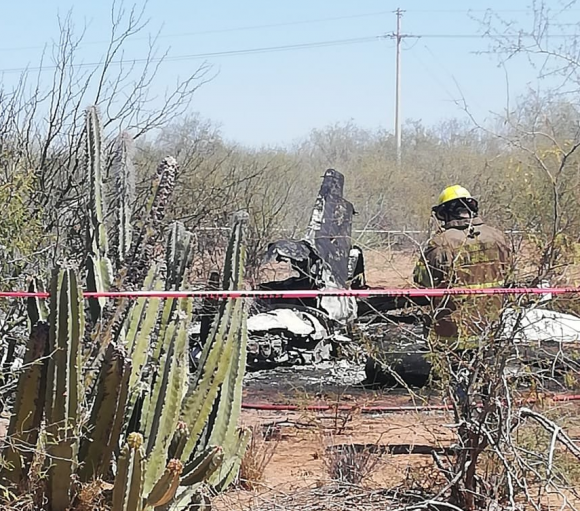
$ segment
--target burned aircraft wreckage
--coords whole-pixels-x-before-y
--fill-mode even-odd
[[[427,299],[389,298],[376,297],[360,300],[351,296],[324,296],[314,299],[260,299],[254,301],[248,323],[248,369],[259,369],[285,365],[317,363],[340,355],[352,357],[358,355],[366,356],[367,379],[376,381],[383,372],[372,357],[366,355],[359,336],[369,334],[373,342],[380,338],[377,347],[396,339],[420,337],[422,332],[421,317],[408,310],[408,306],[428,305]],[[262,283],[258,289],[270,291],[301,290],[367,289],[363,250],[352,243],[352,227],[355,210],[353,204],[344,198],[344,175],[333,169],[329,169],[325,172],[304,238],[297,240],[280,240],[269,244],[264,259],[264,264],[284,262],[291,266],[294,274],[287,279]],[[413,359],[413,366],[419,368]]]
[[[255,299],[252,304],[248,324],[247,368],[251,370],[270,368],[282,365],[299,365],[316,363],[341,355],[362,355],[368,383],[392,384],[403,380],[407,383],[421,385],[427,380],[431,367],[428,361],[424,322],[430,302],[427,298],[372,297],[359,300],[351,296],[324,296],[314,299]],[[344,175],[332,168],[325,172],[304,237],[298,240],[279,240],[268,244],[263,264],[287,263],[294,273],[286,279],[261,283],[258,289],[269,291],[294,290],[369,289],[365,277],[364,255],[361,248],[352,244],[352,228],[355,211],[353,204],[344,198]],[[530,356],[529,346],[543,344],[547,349],[541,351],[545,355],[567,343],[576,351],[580,338],[580,317],[535,307],[517,313],[517,340],[523,346],[517,356]],[[506,328],[516,320],[514,311],[507,311]],[[210,327],[202,322],[201,331]],[[536,351],[532,350],[532,358],[536,357]]]
[[[344,289],[355,287],[363,276],[361,272],[362,256],[360,249],[351,246],[351,234],[354,206],[343,197],[344,175],[331,169],[325,173],[305,236],[300,240],[281,240],[272,243],[268,246],[264,260],[264,264],[285,262],[289,264],[294,274],[285,280],[264,283],[259,286],[259,290],[315,290]],[[355,298],[346,296],[330,297],[325,296],[317,299],[257,300],[253,303],[253,311],[248,320],[248,367],[261,367],[281,364],[306,363],[328,357],[335,343],[344,339],[345,328],[357,319],[357,304]]]

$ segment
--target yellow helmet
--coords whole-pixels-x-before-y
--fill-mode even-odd
[[[473,199],[469,191],[463,187],[459,185],[454,185],[448,187],[443,190],[439,196],[437,206],[441,206],[441,205],[456,199]]]
[[[463,200],[468,209],[476,216],[478,213],[478,201],[472,197],[468,190],[459,185],[454,185],[446,188],[442,191],[438,199],[438,204],[432,207],[432,211],[439,220],[446,221],[445,208],[446,210],[448,204],[456,200]]]

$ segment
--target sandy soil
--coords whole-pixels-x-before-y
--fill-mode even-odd
[[[272,456],[265,468],[263,478],[252,491],[237,488],[217,497],[214,502],[217,510],[289,509],[289,504],[284,499],[305,494],[306,489],[326,488],[330,483],[329,467],[333,458],[328,448],[334,445],[348,445],[375,446],[383,453],[370,456],[368,475],[363,483],[370,488],[384,488],[429,486],[440,481],[441,475],[435,468],[431,454],[423,450],[427,447],[439,449],[455,442],[453,417],[446,411],[404,411],[385,413],[362,413],[361,407],[383,406],[408,408],[417,405],[441,405],[441,400],[432,392],[417,390],[414,397],[401,389],[367,390],[357,385],[357,370],[355,366],[347,367],[343,365],[338,367],[280,368],[273,371],[252,374],[246,377],[244,399],[245,404],[295,404],[299,409],[288,411],[264,410],[242,410],[242,423],[269,432],[270,437],[252,448],[253,455],[260,457],[272,452]],[[544,405],[553,410],[558,405],[558,414],[579,416],[580,403],[555,404],[548,401]],[[580,439],[580,423],[572,421],[567,430],[572,438]],[[330,405],[331,409],[319,412],[309,410],[314,405]],[[353,408],[348,411],[339,411],[334,407],[338,404]],[[316,507],[311,509],[348,509],[329,504],[330,507]],[[410,446],[421,452],[407,453]],[[293,510],[301,507],[292,505]],[[341,378],[346,384],[340,385]]]
[[[408,287],[413,285],[412,278],[413,271],[416,261],[416,256],[413,252],[392,251],[387,249],[385,250],[370,250],[365,253],[365,258],[366,276],[368,284],[373,287],[390,287],[399,288]]]
[[[306,489],[319,488],[330,484],[329,466],[332,462],[332,456],[327,449],[331,446],[360,444],[370,447],[381,446],[388,451],[370,456],[368,475],[363,482],[367,488],[432,488],[433,483],[441,481],[441,475],[436,469],[430,454],[405,454],[409,448],[420,449],[426,446],[437,448],[448,446],[454,441],[453,419],[448,412],[408,412],[377,415],[363,415],[357,412],[337,414],[332,412],[318,413],[306,411],[280,412],[244,410],[241,421],[247,425],[261,425],[274,432],[272,438],[256,447],[258,453],[274,452],[265,469],[263,478],[252,491],[236,489],[216,498],[214,503],[217,510],[286,509],[281,501],[290,495],[297,496]],[[408,397],[384,394],[379,400],[375,394],[366,401],[409,404]],[[568,432],[576,439],[580,434],[580,425]],[[344,509],[336,503],[336,508],[332,506],[312,509]],[[350,402],[362,402],[360,398]]]
[[[273,450],[273,455],[264,472],[264,479],[254,491],[235,490],[217,498],[215,504],[218,510],[234,510],[267,508],[286,509],[280,499],[290,495],[295,495],[307,488],[317,488],[329,483],[328,463],[330,455],[324,450],[332,444],[370,444],[386,446],[409,445],[448,446],[454,439],[453,418],[446,412],[411,412],[370,415],[357,412],[347,413],[328,412],[320,413],[305,410],[307,405],[326,404],[350,404],[354,407],[366,405],[411,406],[415,403],[404,391],[369,391],[356,385],[365,377],[361,366],[357,368],[330,364],[327,368],[298,367],[258,373],[247,378],[244,396],[245,403],[291,403],[299,405],[299,411],[266,411],[244,410],[242,416],[243,423],[253,425],[277,425],[275,438],[266,443],[268,447],[262,449]],[[441,475],[435,468],[430,454],[386,454],[377,457],[376,465],[365,483],[372,488],[392,488],[403,483],[408,486],[433,482]],[[412,274],[416,258],[413,252],[392,251],[388,250],[366,250],[365,255],[367,282],[371,287],[406,287],[412,285]],[[570,268],[563,274],[563,283],[576,283],[580,274],[576,268]],[[440,400],[421,390],[420,395],[424,403],[439,404]],[[568,431],[575,438],[580,438],[580,423]],[[580,406],[566,405],[573,407],[577,416]],[[335,509],[331,506],[318,509]]]
[[[218,511],[258,509],[269,503],[271,509],[287,509],[284,504],[276,505],[279,500],[307,489],[319,488],[330,483],[328,466],[333,459],[327,448],[338,445],[351,445],[380,446],[388,451],[370,457],[370,465],[365,484],[372,488],[392,488],[402,484],[408,487],[419,485],[429,486],[441,477],[434,467],[431,454],[392,454],[391,449],[405,450],[410,446],[430,446],[436,448],[450,445],[454,440],[453,419],[448,412],[402,412],[378,414],[362,414],[359,408],[363,406],[397,406],[408,407],[417,404],[441,404],[440,400],[431,393],[419,391],[415,400],[402,390],[387,390],[379,391],[364,389],[358,385],[364,378],[363,365],[328,364],[315,367],[279,368],[274,371],[264,371],[247,375],[243,399],[247,404],[294,404],[298,410],[285,411],[243,409],[241,420],[243,424],[269,432],[270,439],[255,447],[254,454],[258,457],[271,453],[272,457],[265,469],[263,478],[252,491],[237,488],[215,498],[214,505]],[[365,255],[368,285],[375,287],[405,287],[410,285],[416,257],[410,252],[368,250]],[[316,412],[308,410],[309,405],[352,405],[352,411],[340,412],[331,410]],[[580,439],[580,422],[567,431],[575,439]],[[7,417],[0,417],[0,438],[6,425]],[[570,404],[577,415],[580,411],[580,405]],[[574,280],[580,273],[574,272],[568,276]],[[335,509],[332,505],[315,509]]]
[[[277,428],[277,437],[270,441],[274,454],[266,469],[264,479],[254,491],[234,490],[216,499],[216,509],[251,509],[261,504],[305,488],[314,488],[331,483],[327,467],[333,457],[325,449],[331,446],[359,444],[383,446],[432,445],[447,445],[453,437],[443,424],[449,419],[440,414],[421,415],[411,413],[382,416],[364,416],[360,415],[340,416],[333,414],[295,413],[267,413],[248,411],[243,414],[243,421],[247,424],[285,422]],[[364,483],[375,488],[392,488],[412,476],[421,478],[427,474],[431,465],[431,455],[405,454],[385,454],[371,456],[370,474]]]

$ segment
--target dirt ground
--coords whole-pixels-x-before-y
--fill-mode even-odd
[[[380,287],[401,288],[408,287],[413,285],[412,279],[413,271],[416,261],[416,254],[410,251],[375,250],[365,251],[365,264],[367,284],[373,287]]]
[[[276,428],[276,437],[269,441],[266,449],[271,449],[273,454],[264,474],[264,478],[253,491],[233,490],[215,500],[216,510],[248,510],[258,508],[262,505],[272,505],[285,496],[307,488],[318,488],[331,482],[328,467],[333,457],[325,450],[331,446],[359,444],[363,446],[385,446],[406,448],[410,445],[448,445],[453,437],[444,425],[449,419],[440,413],[418,415],[414,413],[403,413],[380,416],[367,415],[302,412],[285,412],[268,413],[253,411],[244,411],[243,418],[244,424],[282,424]],[[416,454],[385,454],[373,454],[369,466],[369,477],[363,482],[371,488],[392,488],[413,477],[420,479],[428,475],[431,465],[431,456]]]
[[[262,478],[250,489],[237,488],[217,497],[213,502],[218,511],[235,510],[305,509],[305,502],[320,500],[319,506],[311,509],[372,509],[362,505],[350,507],[345,504],[349,497],[328,497],[326,489],[323,496],[317,497],[313,494],[331,486],[330,468],[334,459],[331,446],[355,446],[360,449],[371,449],[376,452],[356,459],[367,476],[363,481],[365,488],[380,489],[432,487],[435,482],[441,483],[441,473],[436,469],[430,450],[448,447],[456,441],[454,419],[449,411],[441,410],[443,402],[434,391],[415,390],[413,395],[402,389],[368,390],[358,385],[364,375],[363,370],[354,364],[330,363],[313,367],[279,368],[247,375],[243,399],[245,406],[294,405],[295,410],[247,409],[242,410],[242,424],[267,434],[267,440],[258,440],[250,448],[250,458],[266,460]],[[580,403],[553,403],[548,400],[542,405],[557,415],[579,417]],[[580,423],[574,418],[566,430],[574,440],[580,439]],[[377,407],[388,407],[391,411],[384,413],[372,412]],[[250,471],[242,470],[241,478],[253,477]],[[383,500],[375,509],[385,509]],[[322,410],[314,409],[324,405],[329,408]],[[427,411],[417,407],[432,407]],[[337,404],[344,408],[338,411]]]

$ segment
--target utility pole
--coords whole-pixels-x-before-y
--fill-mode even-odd
[[[395,128],[396,150],[397,162],[400,166],[401,160],[401,126],[400,105],[401,71],[401,42],[403,37],[401,33],[401,20],[403,12],[399,7],[395,12],[397,19],[396,32],[395,36],[396,40],[396,77],[395,100]]]

